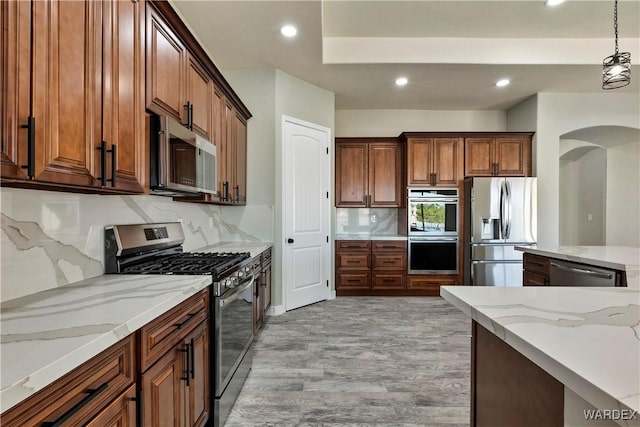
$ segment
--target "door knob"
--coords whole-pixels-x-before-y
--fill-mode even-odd
[[[290,238],[288,238],[287,241],[287,243],[292,244],[294,243],[294,239]]]

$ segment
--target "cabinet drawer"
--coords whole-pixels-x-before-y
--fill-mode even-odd
[[[271,248],[270,248],[261,253],[261,261],[262,265],[264,265],[268,263],[271,263],[272,257],[272,252]]]
[[[407,247],[407,241],[372,241],[372,249],[375,251],[406,251]]]
[[[523,267],[525,271],[535,272],[544,276],[549,276],[549,258],[544,257],[527,253],[523,254]]]
[[[209,316],[209,293],[208,288],[200,292],[143,327],[139,330],[140,350],[140,364],[141,372],[143,372],[176,344],[182,340],[191,330]]]
[[[339,273],[336,275],[337,277],[336,285],[337,289],[370,289],[369,278],[369,272],[364,272],[362,273]]]
[[[369,270],[370,266],[370,254],[346,254],[338,253],[337,258],[336,269],[363,270]]]
[[[373,254],[373,268],[376,270],[406,270],[406,260],[407,258],[405,253],[389,253],[387,254]]]
[[[135,371],[135,339],[133,334],[99,354],[68,374],[3,414],[1,420],[2,426],[40,426],[46,423],[60,422],[59,426],[72,426],[85,425],[90,420],[99,414],[110,402],[134,383]]]
[[[386,273],[374,273],[372,277],[372,289],[405,289],[405,280],[406,274],[403,272],[392,272]]]
[[[355,251],[362,252],[366,252],[370,251],[370,247],[371,241],[337,241],[336,243],[337,251],[346,251],[351,252]]]
[[[523,275],[523,286],[545,286],[549,285],[549,281],[548,277],[543,275],[524,270]]]
[[[457,281],[457,276],[413,276],[409,275],[407,279],[407,289],[422,289],[435,290],[439,292],[440,286],[444,286],[455,285]]]

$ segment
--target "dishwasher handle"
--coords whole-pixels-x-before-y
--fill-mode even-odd
[[[558,269],[573,272],[573,273],[587,275],[600,278],[611,279],[613,278],[613,275],[609,273],[604,273],[583,268],[570,267],[553,262],[550,262],[550,266]]]

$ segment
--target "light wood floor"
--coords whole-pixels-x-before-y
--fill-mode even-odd
[[[401,297],[386,298],[372,297],[339,297],[334,300],[326,301],[270,318],[253,347],[254,359],[252,369],[226,423],[226,427],[245,426],[452,426],[469,426],[470,336],[470,319],[441,298]]]

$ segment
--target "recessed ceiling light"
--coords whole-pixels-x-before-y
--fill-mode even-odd
[[[548,6],[556,6],[564,2],[566,0],[546,0],[545,3]]]
[[[297,28],[292,25],[286,25],[281,28],[281,34],[285,36],[286,37],[294,37],[297,33]]]
[[[408,78],[404,77],[400,77],[395,80],[395,84],[399,86],[403,86],[407,84],[408,82]]]
[[[502,87],[506,86],[510,84],[510,80],[508,79],[500,79],[494,84],[498,87]]]

